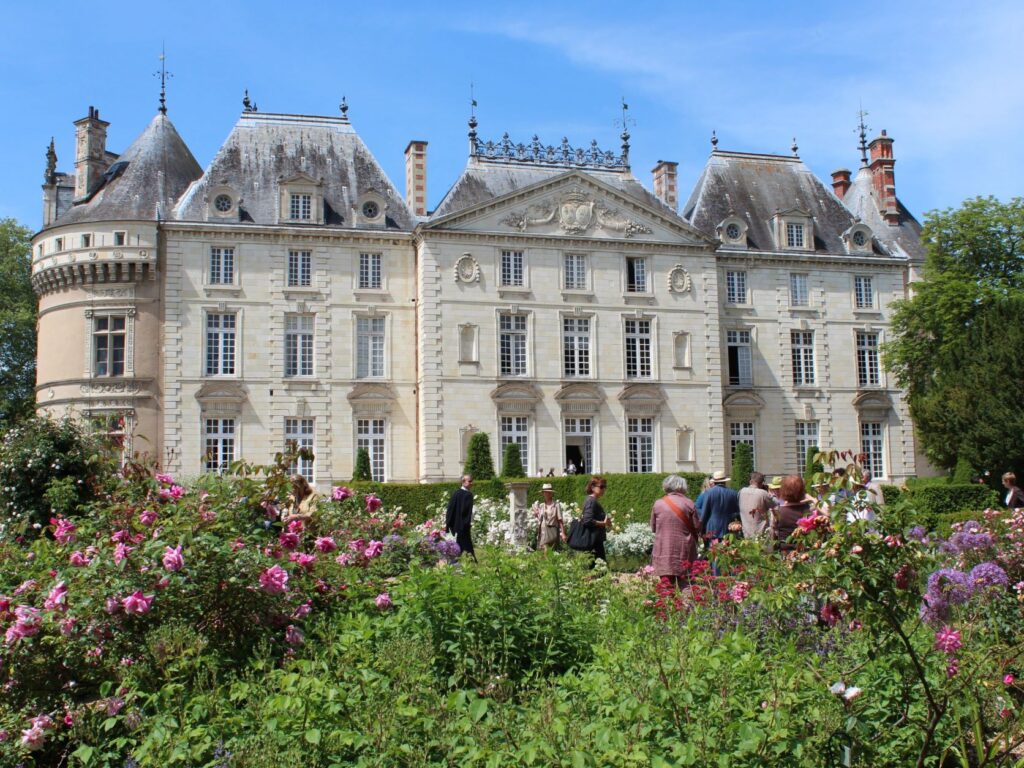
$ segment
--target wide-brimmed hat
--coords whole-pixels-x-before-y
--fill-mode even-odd
[[[773,476],[768,484],[768,488],[774,490],[781,488],[782,480],[782,476]]]
[[[718,484],[728,482],[731,478],[727,476],[724,471],[715,471],[712,476],[711,479],[713,483]]]
[[[544,483],[541,488],[541,491],[553,491],[553,487],[552,484],[548,483]]]

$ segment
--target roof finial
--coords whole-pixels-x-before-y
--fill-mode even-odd
[[[621,109],[622,115],[621,120],[622,132],[620,136],[622,143],[621,147],[622,151],[622,164],[628,167],[629,163],[628,158],[630,146],[629,142],[630,136],[628,128],[631,123],[635,125],[635,121],[627,115],[629,107],[623,96],[621,99]]]
[[[798,157],[798,147],[796,137],[793,137],[792,142],[791,149],[793,157]]]
[[[339,108],[342,115],[342,120],[348,121],[347,114],[349,107],[347,103],[347,99],[345,95],[343,95]]]
[[[166,102],[166,79],[174,75],[166,70],[166,58],[164,45],[162,44],[161,53],[159,57],[161,64],[161,68],[159,72],[154,73],[154,76],[159,76],[161,81],[161,86],[159,102],[160,103],[159,110],[161,114],[166,115],[167,111]]]
[[[719,141],[716,134],[716,131],[713,129],[711,137],[712,150],[713,152],[717,151],[717,146]]]
[[[257,108],[255,104],[251,101],[247,89],[245,89],[244,96],[242,101],[243,107],[243,111],[247,113],[256,112]]]
[[[858,128],[859,132],[860,142],[858,147],[861,153],[861,164],[866,167],[868,164],[868,148],[866,140],[867,132],[867,126],[865,122],[865,118],[869,113],[863,109],[862,103],[858,113],[859,121]]]
[[[54,184],[56,180],[56,176],[57,156],[55,150],[54,138],[52,136],[46,153],[47,163],[44,177],[46,184]]]
[[[475,114],[475,110],[477,106],[477,102],[474,93],[474,85],[472,81],[470,83],[470,97],[471,115],[468,122],[469,130],[468,134],[470,146],[470,155],[473,156],[477,155],[478,146],[477,143],[477,133],[476,129],[478,124]]]

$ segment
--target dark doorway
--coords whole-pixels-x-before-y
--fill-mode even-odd
[[[577,474],[582,474],[587,471],[584,465],[581,447],[576,445],[566,445],[565,450],[565,465],[562,470],[568,471],[570,462],[575,465]]]

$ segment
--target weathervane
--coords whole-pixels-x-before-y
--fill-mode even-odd
[[[475,110],[477,106],[477,102],[474,93],[474,84],[471,80],[470,85],[470,97],[471,115],[468,122],[469,130],[468,134],[470,145],[470,154],[474,156],[477,154],[477,133],[476,129],[478,124],[475,114]]]
[[[868,166],[867,144],[866,140],[867,132],[867,126],[865,122],[865,118],[869,113],[863,109],[862,103],[858,113],[859,122],[858,127],[860,140],[859,147],[861,154],[862,166]]]
[[[247,89],[245,89],[244,96],[242,101],[244,113],[245,112],[249,113],[258,111],[258,107],[255,103],[251,101]]]
[[[166,102],[166,81],[168,77],[173,77],[173,73],[167,72],[165,59],[166,59],[164,46],[162,45],[161,53],[159,57],[161,64],[161,68],[159,72],[155,72],[154,77],[159,76],[161,81],[160,100],[159,98],[160,105],[159,109],[160,113],[166,115],[167,111]]]
[[[628,129],[630,125],[636,125],[636,120],[628,116],[628,111],[629,107],[623,96],[621,102],[621,109],[622,115],[621,120],[615,120],[616,126],[621,125],[622,131],[620,135],[622,142],[622,159],[624,164],[628,166],[628,159],[630,134]]]
[[[792,142],[791,149],[793,157],[798,157],[798,147],[796,137],[793,137]]]
[[[345,95],[343,95],[339,108],[343,119],[348,121],[347,114],[349,107],[347,103],[347,99]]]

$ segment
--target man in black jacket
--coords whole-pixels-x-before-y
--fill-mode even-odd
[[[476,561],[471,535],[471,527],[474,497],[471,491],[473,480],[470,475],[463,475],[461,487],[453,493],[447,507],[445,528],[446,532],[453,533],[462,553],[468,553]]]

